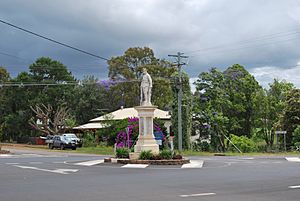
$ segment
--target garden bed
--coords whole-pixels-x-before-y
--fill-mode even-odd
[[[0,149],[0,154],[9,154],[10,152],[11,151],[3,150]]]
[[[104,162],[109,163],[129,164],[141,164],[158,165],[181,165],[185,164],[190,163],[190,160],[188,159],[182,158],[184,159],[175,159],[165,160],[167,159],[159,160],[148,160],[130,159],[126,159],[110,158],[106,158],[104,161]]]

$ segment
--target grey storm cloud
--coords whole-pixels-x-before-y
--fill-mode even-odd
[[[43,35],[109,59],[113,56],[122,55],[124,51],[130,47],[142,47],[147,46],[153,49],[157,57],[168,59],[167,55],[180,51],[186,53],[189,57],[188,65],[185,69],[191,77],[196,77],[201,71],[206,71],[211,67],[218,67],[222,70],[236,63],[242,64],[251,72],[261,72],[257,69],[268,71],[282,69],[292,72],[285,67],[296,66],[300,59],[299,51],[300,47],[300,1],[295,0],[194,0],[67,0],[0,0],[0,19]],[[30,63],[40,56],[47,56],[60,61],[68,66],[75,76],[81,78],[85,75],[92,74],[101,78],[107,78],[107,66],[106,62],[41,39],[15,29],[4,24],[0,24],[0,65],[4,66],[14,75],[23,70],[27,70]]]

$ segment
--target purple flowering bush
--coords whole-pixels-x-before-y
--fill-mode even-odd
[[[116,141],[116,147],[119,148],[132,148],[135,143],[137,140],[139,132],[139,118],[135,118],[135,117],[133,118],[128,118],[128,124],[125,130],[120,130],[117,135],[116,138],[115,143]],[[154,132],[163,132],[160,126],[154,122]],[[165,140],[165,137],[164,138]]]
[[[100,80],[102,81],[98,81],[97,85],[98,83],[98,85],[103,87],[104,88],[106,89],[104,90],[109,90],[111,87],[116,85],[120,83],[120,82],[112,80]]]

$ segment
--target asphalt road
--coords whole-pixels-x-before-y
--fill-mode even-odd
[[[181,168],[181,166],[150,166],[141,168],[135,167],[125,168],[121,165],[97,163],[102,160],[104,156],[73,154],[61,152],[42,152],[35,150],[14,150],[15,155],[0,155],[0,201],[122,201],[183,201],[187,200],[222,201],[300,201],[300,159],[287,160],[283,157],[274,157],[270,158],[258,157],[251,158],[247,157],[191,157],[192,161],[204,161],[203,166],[195,168]]]

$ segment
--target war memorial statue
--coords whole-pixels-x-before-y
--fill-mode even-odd
[[[152,79],[150,75],[148,73],[146,69],[147,68],[143,68],[143,73],[142,77],[141,86],[140,88],[141,92],[140,105],[143,106],[149,106],[153,105],[151,103],[152,83]]]

